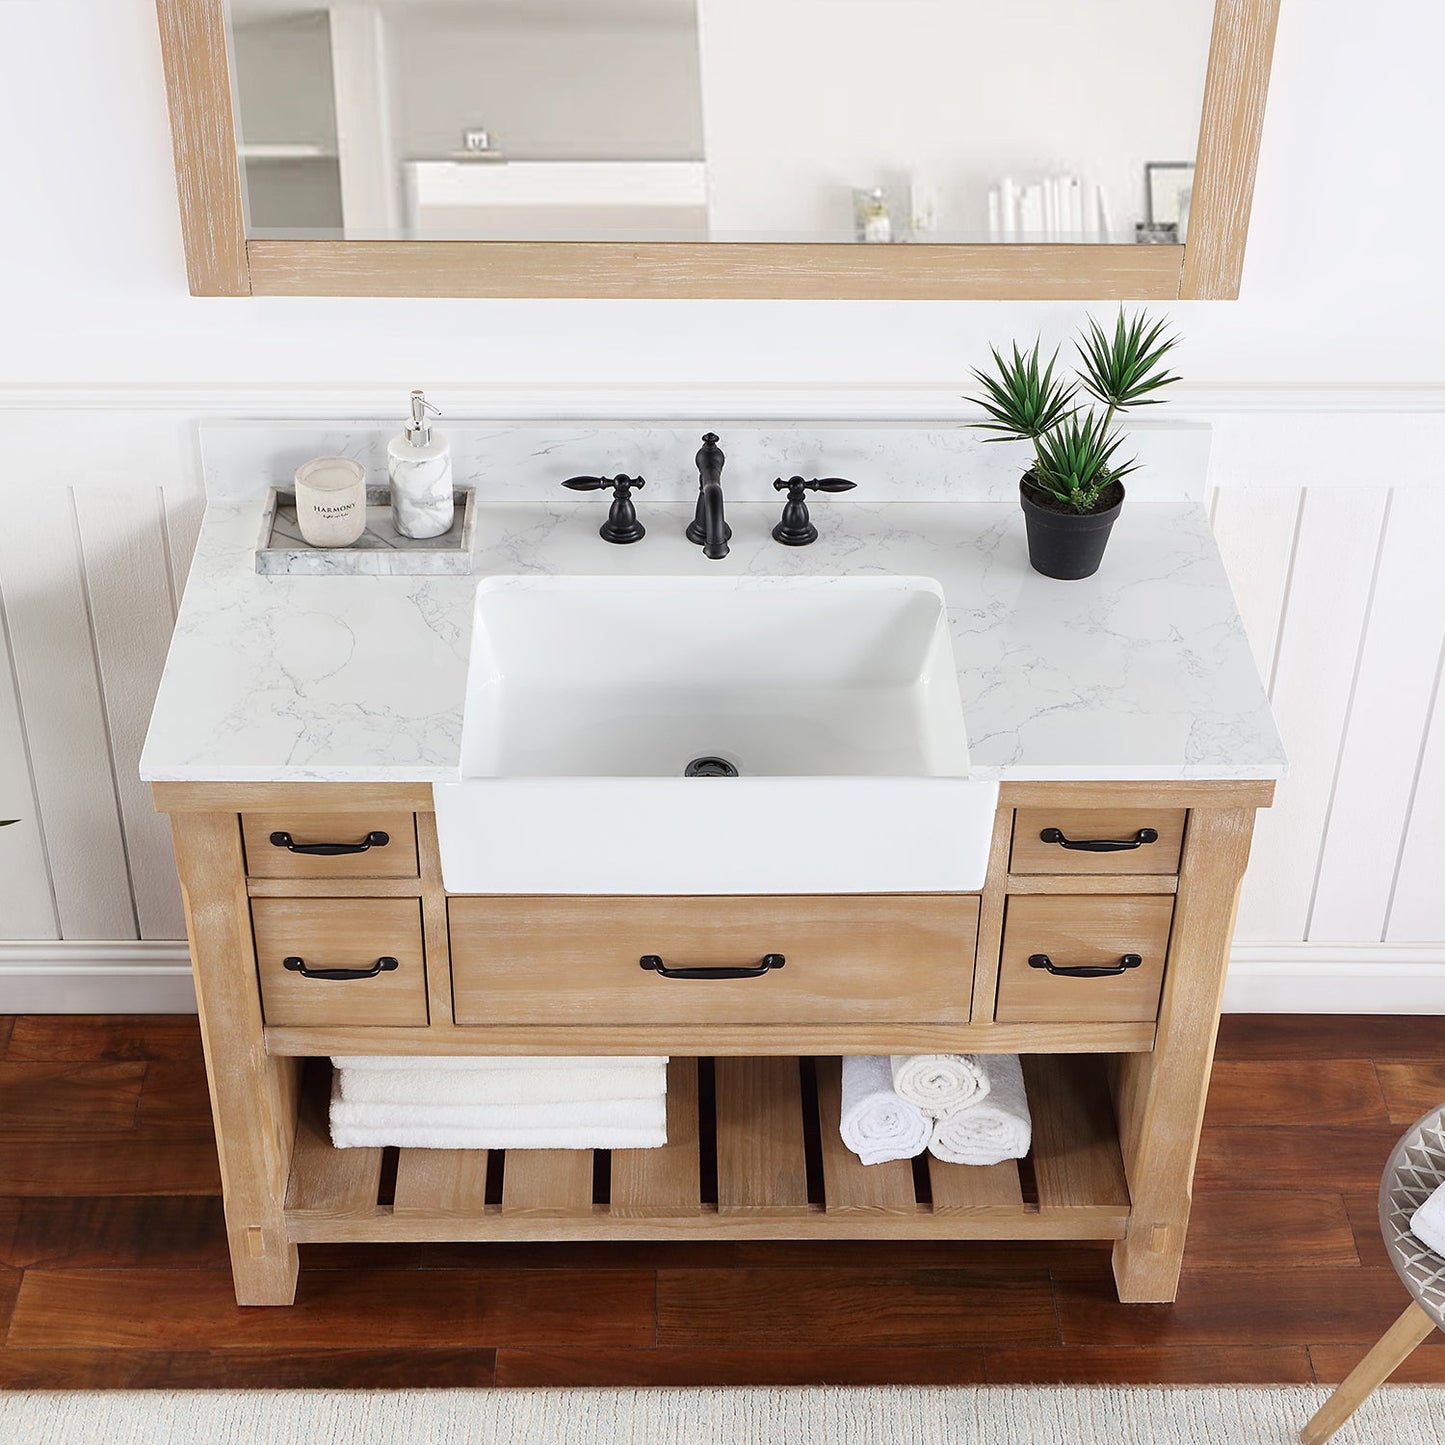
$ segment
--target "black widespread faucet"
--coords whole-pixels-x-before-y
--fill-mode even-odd
[[[694,457],[699,471],[699,495],[693,520],[686,529],[687,540],[703,547],[703,555],[710,560],[721,560],[729,554],[728,542],[733,532],[725,521],[721,474],[725,461],[725,455],[718,445],[719,437],[710,431],[702,437],[702,445]]]

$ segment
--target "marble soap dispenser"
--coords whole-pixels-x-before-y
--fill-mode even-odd
[[[440,415],[439,410],[426,400],[421,390],[411,391],[411,421],[402,434],[393,438],[388,444],[388,465],[394,526],[401,535],[416,539],[438,537],[449,530],[454,521],[454,499],[450,445],[445,439],[433,435],[427,414]]]

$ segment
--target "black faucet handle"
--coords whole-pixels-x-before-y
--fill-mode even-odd
[[[630,477],[624,473],[612,478],[596,476],[578,476],[562,481],[562,486],[575,491],[597,491],[613,488],[613,499],[608,517],[599,530],[599,534],[605,541],[616,544],[627,544],[637,542],[645,536],[645,528],[638,519],[631,498],[631,491],[645,487],[645,480],[642,476]]]
[[[646,484],[642,477],[631,478],[622,473],[614,478],[595,476],[578,476],[567,479],[562,482],[563,487],[576,491],[598,491],[609,487],[614,488],[614,495],[621,494],[625,495],[628,490],[642,487]]]
[[[849,480],[835,477],[806,480],[799,475],[787,479],[777,478],[774,483],[775,490],[787,492],[782,518],[772,531],[773,538],[785,546],[806,546],[817,539],[818,533],[810,518],[806,498],[807,491],[839,493],[854,489],[856,484]]]
[[[774,483],[775,490],[789,492],[791,497],[796,493],[796,499],[801,501],[803,491],[818,491],[828,493],[840,493],[855,489],[857,484],[847,479],[832,477],[810,480],[806,480],[798,475],[788,479],[777,478]]]

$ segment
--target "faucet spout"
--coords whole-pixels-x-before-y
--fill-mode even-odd
[[[729,551],[728,540],[731,530],[725,522],[723,493],[718,481],[711,481],[703,485],[699,500],[699,509],[702,515],[704,536],[703,555],[710,560],[720,560],[726,557]]]
[[[732,533],[725,519],[721,474],[726,458],[718,443],[718,435],[710,432],[703,436],[702,445],[694,457],[699,473],[699,494],[694,517],[686,531],[687,539],[703,547],[703,555],[710,560],[721,560],[729,554],[728,542]]]

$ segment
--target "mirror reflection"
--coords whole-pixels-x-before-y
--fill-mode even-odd
[[[774,0],[295,0],[230,0],[231,52],[248,235],[255,238],[857,242],[861,244],[1007,242],[1172,242],[1185,240],[1214,0]]]

